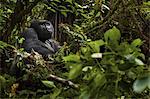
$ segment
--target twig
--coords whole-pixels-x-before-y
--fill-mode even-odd
[[[24,20],[25,15],[29,14],[30,12],[31,14],[31,10],[36,6],[39,1],[40,3],[40,0],[36,0],[32,3],[29,4],[31,5],[27,5],[26,8],[27,9],[23,9],[26,7],[25,6],[20,0],[17,0],[16,5],[14,12],[14,13],[11,14],[6,22],[6,23],[3,28],[0,32],[1,32],[2,40],[8,42],[8,37],[10,37],[10,36],[12,32],[12,31],[17,24],[22,23],[23,18]]]
[[[95,25],[97,27],[92,27],[94,28],[90,30],[87,32],[89,33],[104,26],[106,26],[103,24],[107,24],[112,18],[115,13],[115,12],[118,8],[120,4],[121,0],[117,0],[114,5],[114,8],[108,13],[104,19],[105,20],[102,20]],[[97,25],[98,25],[99,26],[97,26]]]
[[[63,78],[61,78],[57,76],[51,74],[46,78],[50,80],[55,80],[56,81],[67,85],[73,88],[78,89],[79,89],[79,86],[76,84],[75,84],[72,82]]]

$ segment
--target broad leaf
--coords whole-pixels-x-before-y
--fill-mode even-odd
[[[140,59],[136,58],[135,59],[135,63],[138,65],[144,65],[144,64]]]
[[[97,74],[94,80],[95,84],[95,87],[101,87],[106,83],[106,79],[104,74],[98,73],[100,74]]]
[[[142,44],[142,43],[141,39],[135,39],[131,44],[131,45],[136,47],[137,46],[141,46]]]
[[[66,0],[66,2],[70,2],[68,3],[72,4],[72,0]]]
[[[106,43],[102,40],[96,40],[98,41],[93,41],[88,43],[92,49],[93,50],[95,50],[93,51],[98,53],[100,50],[100,46],[104,45]]]
[[[71,67],[71,69],[69,73],[69,79],[74,79],[79,76],[82,71],[82,64],[72,64]]]
[[[121,35],[119,30],[114,26],[113,28],[108,30],[108,31],[105,32],[104,37],[105,41],[108,42],[109,42],[109,40],[113,43],[115,43],[120,40]]]
[[[144,90],[149,84],[148,78],[147,77],[143,77],[145,78],[138,79],[134,82],[133,86],[133,90],[138,93],[141,93],[143,90],[144,92]]]
[[[66,62],[80,62],[80,56],[79,55],[71,54],[69,56],[63,57],[63,60]]]
[[[42,83],[46,86],[50,88],[55,88],[56,87],[54,83],[55,82],[49,81],[42,81]]]

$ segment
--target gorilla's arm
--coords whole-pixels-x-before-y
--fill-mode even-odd
[[[42,42],[38,40],[31,40],[29,39],[24,42],[24,46],[25,50],[29,53],[31,53],[32,49],[40,54],[44,56],[46,56],[54,54],[54,52],[53,48],[50,47],[52,46],[48,46],[52,49],[48,49],[43,42]]]
[[[61,47],[58,42],[52,39],[49,39],[45,41],[46,46],[48,49],[53,48],[55,54]]]

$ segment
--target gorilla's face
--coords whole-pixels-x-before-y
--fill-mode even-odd
[[[44,42],[49,39],[53,38],[54,34],[54,30],[53,26],[50,21],[45,20],[42,20],[38,21],[33,21],[31,24],[31,28],[34,28],[37,33],[39,40],[43,41]]]
[[[39,23],[39,24],[43,30],[43,31],[47,32],[46,31],[50,33],[54,33],[54,29],[53,26],[50,21],[47,21],[43,22]]]

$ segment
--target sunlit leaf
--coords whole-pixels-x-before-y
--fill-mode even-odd
[[[130,61],[134,61],[135,57],[132,55],[131,54],[123,56],[128,60]]]
[[[50,88],[54,88],[53,87],[55,88],[56,87],[54,83],[55,82],[49,81],[42,81],[42,83],[46,86]]]
[[[100,49],[100,46],[104,45],[106,43],[102,40],[98,40],[96,41],[92,41],[88,43],[92,49],[93,51],[98,53]]]
[[[58,2],[62,2],[59,0],[54,0],[54,1]]]
[[[104,35],[105,41],[109,42],[110,39],[111,43],[113,43],[120,40],[121,35],[119,30],[114,26],[113,28],[108,30],[109,31],[106,31]]]
[[[63,9],[60,11],[64,10],[66,10],[68,9],[64,6],[59,6],[59,9]]]
[[[63,11],[61,11],[61,14],[65,16],[66,18],[67,16],[67,12]]]
[[[136,58],[135,57],[135,61],[137,65],[144,65],[144,64],[140,59]]]
[[[15,47],[2,41],[0,41],[0,49],[4,49],[6,47],[10,47],[15,49]]]
[[[80,62],[80,56],[79,55],[71,54],[69,56],[63,57],[64,61],[67,62]]]
[[[53,8],[46,5],[47,10],[54,12],[56,12],[54,8],[53,10]]]
[[[70,2],[68,3],[72,4],[72,0],[66,0],[66,2]]]
[[[88,18],[88,15],[86,14],[81,14],[83,17]]]
[[[136,47],[137,46],[141,46],[143,42],[142,43],[141,39],[135,39],[131,44],[131,45]]]
[[[138,93],[141,93],[143,90],[144,92],[144,90],[148,85],[149,81],[148,83],[148,78],[147,77],[143,77],[145,78],[137,79],[133,84],[133,90]]]
[[[69,79],[73,79],[79,76],[82,70],[82,64],[72,64],[72,67],[69,73]]]
[[[23,38],[22,37],[19,41],[20,44],[22,44],[25,39]]]
[[[100,12],[98,12],[95,17],[100,17]]]

